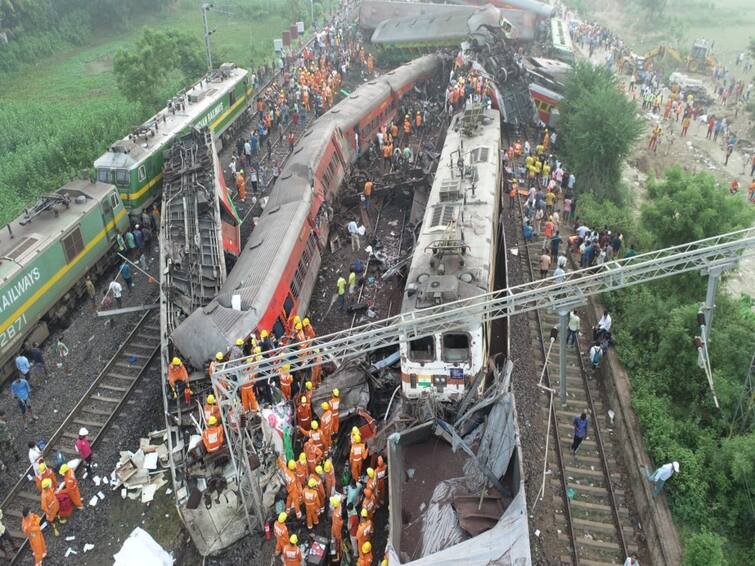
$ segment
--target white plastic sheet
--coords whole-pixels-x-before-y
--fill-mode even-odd
[[[174,561],[170,554],[163,549],[147,532],[142,529],[137,527],[127,538],[119,552],[114,555],[114,566],[172,566]]]

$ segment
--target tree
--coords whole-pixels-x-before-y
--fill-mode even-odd
[[[155,108],[165,100],[165,87],[170,84],[170,77],[178,73],[183,84],[185,85],[201,77],[206,68],[204,57],[199,41],[192,35],[174,30],[162,31],[146,28],[134,48],[129,50],[118,50],[113,61],[113,68],[119,90],[127,99]]]
[[[743,207],[741,199],[732,197],[726,188],[718,184],[713,177],[706,173],[691,174],[683,172],[679,167],[668,169],[664,180],[650,180],[647,184],[647,194],[649,201],[643,205],[641,211],[642,223],[652,234],[659,248],[667,247],[713,236],[749,226],[753,216],[752,212],[748,207]]]
[[[619,89],[618,81],[606,66],[594,66],[588,62],[577,62],[566,81],[564,98],[560,103],[564,161],[568,168],[574,172],[581,190],[591,193],[600,199],[606,198],[617,204],[622,204],[622,192],[619,188],[622,164],[642,130],[642,123],[636,115],[635,105]]]

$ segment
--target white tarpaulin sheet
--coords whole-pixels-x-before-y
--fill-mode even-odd
[[[172,566],[173,562],[172,556],[161,547],[147,532],[142,529],[137,527],[129,536],[124,543],[120,551],[114,555],[114,566]]]

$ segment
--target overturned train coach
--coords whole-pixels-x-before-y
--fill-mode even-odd
[[[409,91],[445,73],[441,71],[444,59],[437,55],[427,55],[404,65],[363,85],[321,117],[304,133],[284,167],[267,204],[247,244],[217,297],[206,306],[197,310],[179,325],[172,335],[174,346],[196,367],[200,367],[218,351],[225,351],[236,339],[248,337],[252,332],[266,330],[281,338],[288,330],[289,320],[296,314],[306,313],[321,261],[321,252],[327,240],[331,218],[330,207],[344,178],[361,151],[367,148],[382,125],[395,117],[400,108],[401,98]]]

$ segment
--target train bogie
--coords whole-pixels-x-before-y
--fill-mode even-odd
[[[36,342],[47,336],[47,322],[57,323],[65,320],[70,309],[84,292],[83,279],[88,272],[103,272],[108,262],[102,259],[114,244],[117,234],[127,228],[128,220],[124,206],[114,185],[74,180],[50,195],[43,196],[35,206],[8,226],[14,238],[5,237],[0,243],[0,362],[3,379],[12,373],[14,357],[30,336]]]

